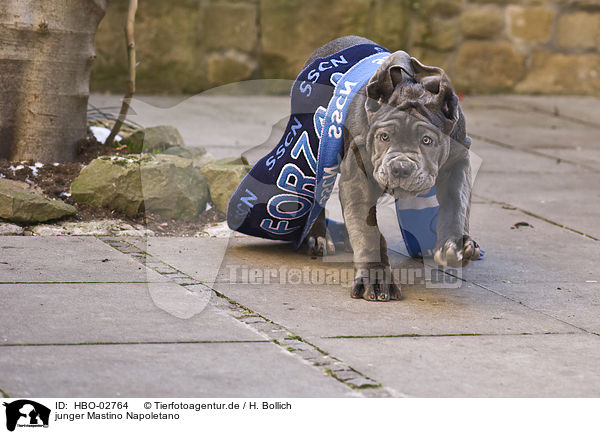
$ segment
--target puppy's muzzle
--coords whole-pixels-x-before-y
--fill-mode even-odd
[[[414,172],[416,168],[413,162],[405,160],[397,159],[390,162],[388,170],[389,170],[389,174],[392,179],[399,179],[408,178]]]

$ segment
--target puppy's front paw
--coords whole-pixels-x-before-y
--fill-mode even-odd
[[[435,250],[434,257],[435,262],[442,266],[459,267],[464,267],[470,261],[478,259],[480,255],[480,246],[466,234],[461,237],[448,239],[444,244]]]
[[[351,293],[351,298],[362,298],[368,301],[381,301],[400,300],[402,297],[400,288],[397,284],[393,282],[391,272],[389,267],[378,266],[380,267],[361,267],[357,269],[356,276],[352,286]]]

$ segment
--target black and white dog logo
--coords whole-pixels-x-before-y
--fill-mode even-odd
[[[14,431],[16,427],[48,427],[50,414],[51,410],[43,405],[31,400],[18,400],[11,403],[2,403],[6,408],[6,427],[10,432]]]

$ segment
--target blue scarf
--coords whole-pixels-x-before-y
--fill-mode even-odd
[[[293,84],[291,92],[291,115],[283,136],[274,149],[257,163],[243,180],[230,200],[227,213],[227,221],[230,228],[245,234],[263,238],[293,242],[295,248],[299,247],[329,198],[335,182],[344,153],[343,128],[352,99],[374,74],[379,66],[391,53],[384,48],[373,44],[361,44],[340,51],[330,56],[316,59],[301,72]],[[410,256],[430,255],[435,243],[435,227],[438,207],[433,190],[425,195],[412,199],[409,206],[402,205],[403,201],[397,201],[396,207],[400,226]]]

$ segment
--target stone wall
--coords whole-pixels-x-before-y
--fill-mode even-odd
[[[307,57],[315,48],[336,37],[349,34],[365,36],[393,50],[403,49],[427,64],[443,67],[450,75],[458,91],[469,93],[492,93],[496,92],[600,94],[600,0],[245,0],[142,0],[139,6],[136,27],[138,65],[137,84],[139,93],[195,93],[231,82],[264,78],[294,79]],[[122,92],[126,75],[126,59],[123,30],[128,0],[111,0],[107,14],[100,26],[96,41],[97,58],[92,77],[92,90]]]

